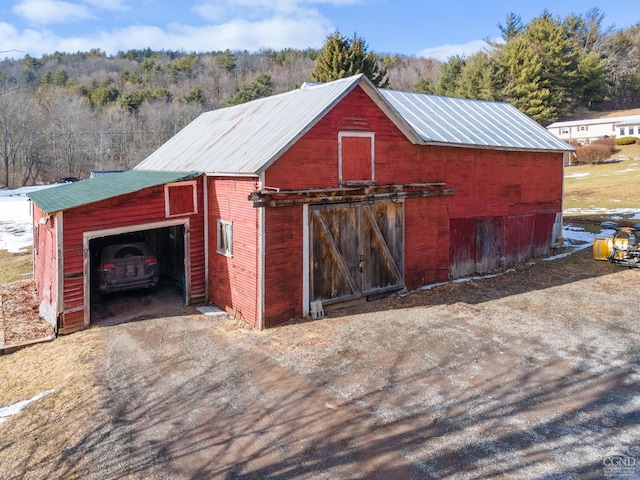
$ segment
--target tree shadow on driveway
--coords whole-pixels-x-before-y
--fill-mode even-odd
[[[377,350],[347,366],[320,367],[306,375],[284,366],[280,359],[229,341],[205,319],[195,316],[120,325],[109,329],[108,354],[97,379],[103,395],[102,408],[86,418],[92,428],[72,445],[61,445],[61,456],[51,459],[49,478],[135,478],[248,479],[361,478],[397,479],[418,478],[603,478],[603,458],[625,446],[633,448],[640,438],[639,366],[640,352],[632,341],[606,357],[592,350],[593,342],[578,350],[551,351],[543,343],[523,351],[520,345],[481,344],[474,350],[430,357],[419,346],[420,339],[403,337],[407,348],[391,343],[382,355]],[[46,436],[46,425],[33,426]],[[378,368],[360,368],[378,363]]]

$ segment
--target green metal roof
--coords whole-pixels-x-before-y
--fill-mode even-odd
[[[139,170],[129,170],[110,175],[57,186],[28,193],[27,196],[47,214],[65,210],[126,194],[132,193],[147,188],[167,183],[190,179],[199,176],[200,172],[182,172]]]

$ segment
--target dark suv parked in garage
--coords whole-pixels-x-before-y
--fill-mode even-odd
[[[99,256],[99,262],[97,266],[96,285],[99,292],[105,294],[113,292],[157,287],[159,279],[159,271],[157,258],[148,244],[144,241],[132,241],[128,243],[117,243],[109,244],[103,247]]]

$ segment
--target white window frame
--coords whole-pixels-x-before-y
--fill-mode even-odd
[[[340,131],[338,134],[338,164],[339,184],[371,184],[375,183],[375,132],[349,131]],[[364,179],[356,181],[348,180],[350,181],[343,181],[343,168],[342,145],[342,139],[346,137],[351,137],[370,138],[371,142],[371,179]]]
[[[233,255],[233,222],[221,219],[217,219],[217,253],[231,258]],[[223,239],[226,239],[226,243],[227,244],[223,243]]]
[[[561,130],[561,134],[568,134],[570,133],[570,129],[567,127],[563,127]]]
[[[623,127],[619,127],[619,132],[620,136],[625,136],[625,128]]]

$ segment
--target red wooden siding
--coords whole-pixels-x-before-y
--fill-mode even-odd
[[[84,271],[83,232],[140,225],[143,230],[145,223],[166,221],[164,186],[160,185],[129,194],[116,197],[65,211],[63,215],[63,253],[64,308],[63,331],[68,332],[82,328],[84,324]],[[202,180],[198,180],[198,214],[189,216],[191,264],[191,301],[201,300],[205,298],[204,251],[204,210]]]
[[[449,255],[448,248],[450,235],[446,210],[446,197],[433,197],[431,198],[410,198],[405,201],[405,284],[409,290],[414,289],[426,284],[444,280],[448,278],[448,263]]]
[[[474,272],[477,268],[488,270],[498,266],[503,255],[508,261],[520,261],[531,256],[547,253],[556,212],[561,212],[563,153],[504,151],[484,149],[413,145],[358,86],[329,112],[265,172],[265,186],[286,189],[330,188],[338,186],[338,133],[349,131],[375,133],[375,184],[400,184],[442,181],[455,192],[450,196],[405,200],[405,282],[408,288]],[[302,258],[302,248],[297,240],[291,243],[290,257]],[[359,172],[346,170],[349,178],[362,178],[368,174]],[[268,217],[267,227],[276,220],[279,209],[275,209]],[[295,273],[301,284],[299,274],[291,264],[285,271]]]
[[[508,262],[521,262],[533,256],[533,244],[535,221],[535,215],[530,214],[526,215],[510,216],[504,218],[503,227],[503,237],[502,242],[504,246],[503,254]]]
[[[339,185],[338,172],[338,133],[351,131],[358,132],[375,132],[375,175],[377,184],[399,183],[413,181],[434,181],[425,165],[416,165],[415,158],[415,148],[389,119],[361,89],[359,86],[330,111],[308,132],[266,171],[265,185],[286,189],[304,189],[333,187]]]
[[[260,267],[259,254],[259,212],[247,198],[250,193],[256,189],[257,178],[233,178],[211,177],[208,179],[209,245],[209,300],[231,314],[243,319],[254,326],[258,326],[260,307],[259,279],[258,274]],[[232,221],[232,258],[217,253],[217,219]]]
[[[303,231],[303,209],[300,205],[295,207],[267,208],[265,213],[266,217],[265,266],[265,326],[270,327],[302,316]]]
[[[56,306],[57,304],[57,251],[56,232],[55,225],[56,221],[55,216],[49,219],[47,215],[35,204],[32,204],[33,212],[34,244],[33,259],[34,277],[34,281],[38,295],[39,309],[41,315],[50,323],[55,326],[57,318]],[[46,223],[41,223],[41,219],[47,219]]]
[[[450,275],[455,278],[471,274],[476,271],[476,244],[477,235],[476,218],[457,218],[450,220],[450,243],[449,247],[450,253]]]
[[[359,181],[372,181],[372,144],[373,138],[367,137],[350,137],[346,136],[341,139],[342,147],[342,182]]]

